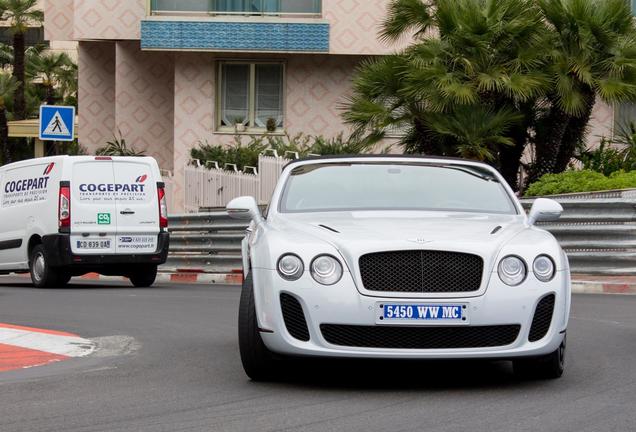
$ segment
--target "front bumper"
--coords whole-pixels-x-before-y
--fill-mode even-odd
[[[570,280],[568,272],[558,272],[550,283],[540,283],[531,273],[521,286],[511,287],[504,285],[494,273],[484,294],[478,297],[439,299],[424,298],[399,300],[394,298],[364,296],[358,292],[350,275],[346,273],[338,284],[331,286],[318,285],[307,272],[299,281],[291,282],[281,279],[275,270],[252,269],[256,308],[262,338],[267,347],[274,352],[287,355],[366,358],[403,358],[440,359],[463,358],[507,358],[536,356],[550,353],[556,350],[562,342],[567,325],[570,306]],[[323,336],[320,328],[320,324],[333,324],[367,326],[376,326],[376,304],[380,302],[397,303],[401,301],[408,303],[445,304],[452,303],[466,304],[469,312],[469,326],[521,325],[521,329],[515,341],[507,346],[469,348],[413,349],[351,347],[330,344]],[[301,303],[311,339],[306,342],[293,338],[286,329],[281,308],[280,297],[281,293],[291,294]],[[548,294],[555,294],[555,304],[550,327],[545,337],[535,342],[530,342],[528,338],[537,303]]]

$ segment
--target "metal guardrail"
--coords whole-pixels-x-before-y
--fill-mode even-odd
[[[636,198],[622,198],[627,192],[604,193],[594,195],[588,194],[583,197],[570,195],[550,197],[560,202],[564,209],[561,219],[554,223],[539,224],[541,227],[551,232],[557,239],[569,257],[572,272],[585,274],[628,275],[636,275]],[[522,203],[528,211],[534,200],[525,198]],[[594,198],[598,196],[611,198]]]
[[[576,273],[636,275],[636,198],[621,198],[624,194],[605,194],[599,196],[615,196],[610,198],[582,198],[570,196],[555,197],[564,206],[564,214],[558,222],[540,225],[555,236],[569,256],[572,271]],[[225,211],[214,211],[207,213],[176,215],[170,217],[171,245],[169,259],[163,269],[172,270],[201,271],[211,273],[230,273],[241,269],[240,243],[245,234],[247,223],[230,219]],[[522,203],[527,210],[532,206],[533,199],[523,199]]]
[[[227,213],[223,211],[216,212],[178,215],[170,216],[169,230],[171,235],[170,242],[170,251],[167,263],[163,266],[163,270],[215,273],[230,273],[242,270],[241,249],[241,241],[245,235],[246,222],[231,219]]]

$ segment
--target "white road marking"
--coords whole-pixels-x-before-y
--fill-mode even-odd
[[[92,353],[95,349],[95,343],[90,340],[75,336],[58,335],[25,330],[0,327],[0,344],[4,344],[34,350],[70,357],[83,357]]]

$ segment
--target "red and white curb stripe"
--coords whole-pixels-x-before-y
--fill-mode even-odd
[[[93,353],[96,347],[94,342],[72,333],[0,323],[0,372],[35,367],[79,357],[83,357]]]
[[[593,281],[574,280],[572,283],[572,293],[593,294],[636,294],[636,284],[632,283],[625,283]]]
[[[180,272],[178,273],[160,273],[157,275],[156,282],[163,283],[186,283],[207,284],[238,285],[242,283],[242,273],[214,274],[194,272]],[[112,282],[128,281],[128,278],[117,276],[105,276],[92,273],[83,276],[78,279],[83,280],[88,280]]]
[[[185,283],[208,284],[212,285],[216,284],[225,285],[238,285],[242,284],[242,273],[238,272],[234,273],[220,274],[211,274],[199,272],[179,272],[175,273],[160,273],[157,275],[156,282],[163,283]],[[128,278],[119,276],[106,276],[94,273],[90,273],[73,279],[74,280],[101,281],[106,282],[128,282]],[[16,275],[26,278],[30,278],[26,273],[21,275]]]

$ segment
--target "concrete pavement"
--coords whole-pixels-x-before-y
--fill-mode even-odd
[[[349,431],[487,431],[492,432],[539,431],[628,431],[636,429],[636,362],[636,296],[575,295],[568,335],[567,369],[563,379],[552,381],[518,381],[507,362],[390,362],[306,361],[290,363],[284,381],[268,383],[251,383],[243,373],[238,353],[236,326],[239,292],[235,286],[209,286],[193,284],[160,284],[154,288],[136,289],[123,282],[74,281],[67,289],[36,290],[22,279],[0,278],[0,316],[4,322],[25,326],[63,329],[96,342],[99,348],[93,355],[42,367],[0,373],[0,431],[5,432],[23,431],[108,432],[205,431]]]

